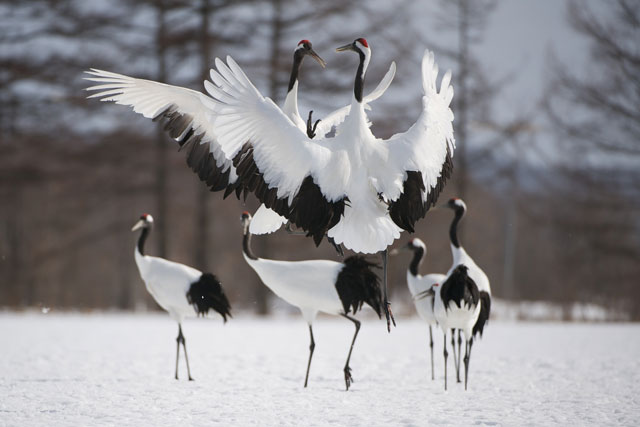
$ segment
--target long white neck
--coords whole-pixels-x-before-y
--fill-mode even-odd
[[[306,129],[306,125],[302,119],[299,113],[297,98],[298,90],[298,81],[296,80],[291,89],[287,94],[284,102],[283,111],[288,118],[292,120],[297,127],[301,127]]]
[[[473,261],[466,252],[462,246],[458,247],[452,244],[450,244],[453,261],[452,268],[462,263],[467,264],[469,260],[473,263]]]
[[[134,258],[140,274],[144,281],[149,269],[149,264],[150,264],[148,256],[143,255],[140,251],[137,245],[134,251]]]

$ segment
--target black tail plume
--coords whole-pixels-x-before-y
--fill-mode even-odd
[[[344,266],[338,275],[336,283],[336,288],[344,308],[345,314],[351,311],[355,314],[358,310],[362,308],[363,303],[367,303],[380,317],[382,312],[382,298],[379,278],[372,269],[375,267],[380,268],[378,264],[370,262],[364,257],[356,255],[348,258],[344,260]]]
[[[489,294],[485,291],[480,291],[479,295],[481,306],[480,313],[476,322],[474,326],[472,335],[475,336],[479,333],[482,337],[484,327],[487,323],[490,315],[491,303],[491,298]]]
[[[456,267],[443,284],[441,290],[441,297],[446,308],[452,300],[459,308],[462,308],[461,303],[469,307],[476,306],[479,302],[479,291],[476,284],[471,277],[468,276],[468,267],[462,264],[461,264]]]
[[[219,313],[223,318],[226,323],[227,316],[232,317],[230,311],[230,305],[219,280],[212,274],[204,272],[197,282],[192,283],[186,295],[189,303],[192,304],[197,314],[203,316],[207,315],[210,309]]]

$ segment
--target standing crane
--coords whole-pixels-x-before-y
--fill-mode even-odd
[[[448,277],[459,265],[463,265],[467,267],[469,276],[478,286],[481,310],[473,329],[473,337],[482,336],[483,330],[489,319],[491,306],[491,291],[489,279],[483,271],[468,254],[462,246],[459,240],[457,231],[458,225],[465,214],[467,210],[465,202],[459,198],[451,198],[447,203],[439,206],[454,210],[454,217],[450,226],[449,233],[453,263],[447,274]],[[456,364],[456,370],[458,381],[460,383],[459,370],[460,364],[461,342],[460,331],[458,331],[458,354]],[[455,347],[453,334],[452,330],[452,345],[454,349],[454,361],[455,359]]]
[[[473,335],[473,328],[477,321],[481,308],[478,287],[468,273],[468,267],[462,264],[454,268],[442,284],[438,283],[433,284],[431,288],[417,295],[416,300],[433,298],[433,308],[436,319],[444,334],[444,344],[443,348],[444,362],[444,387],[447,391],[447,331],[456,329],[461,330],[465,338],[465,354],[464,358],[465,370],[465,391],[467,387],[468,371]]]
[[[213,83],[204,82],[210,97],[200,97],[211,111],[218,142],[227,159],[232,159],[240,184],[255,194],[262,203],[306,232],[318,246],[325,235],[347,248],[360,253],[382,252],[383,268],[383,299],[388,331],[394,321],[387,295],[387,247],[405,230],[413,233],[415,224],[434,205],[452,170],[452,156],[455,146],[450,105],[453,95],[450,72],[445,73],[438,92],[436,85],[438,69],[432,52],[426,51],[422,61],[423,109],[416,123],[407,131],[382,141],[372,134],[365,110],[363,94],[364,80],[371,56],[371,50],[364,37],[336,50],[358,53],[359,61],[350,109],[343,122],[338,125],[334,136],[311,139],[292,122],[270,99],[264,97],[230,56],[225,63],[217,58],[211,76]]]
[[[413,256],[407,272],[407,282],[416,310],[421,318],[429,325],[429,341],[431,361],[431,375],[434,380],[433,335],[432,326],[438,326],[433,309],[434,305],[433,297],[429,296],[422,298],[416,298],[419,294],[430,289],[435,283],[443,283],[446,279],[446,275],[434,273],[423,276],[419,274],[419,268],[424,259],[426,258],[427,248],[423,241],[418,238],[413,238],[404,246],[397,250],[392,250],[389,255],[396,255],[401,250],[408,250],[412,252]]]
[[[243,255],[246,261],[258,275],[264,284],[282,299],[299,308],[309,328],[310,338],[309,356],[305,378],[304,387],[307,387],[311,362],[315,346],[312,326],[318,312],[342,316],[355,324],[355,331],[344,368],[344,378],[347,391],[353,381],[349,364],[353,348],[361,323],[348,313],[355,314],[366,302],[380,317],[382,304],[379,280],[372,268],[376,266],[361,256],[352,256],[341,262],[326,260],[284,261],[259,258],[252,252],[250,242],[251,238],[250,225],[252,217],[248,212],[243,212],[241,219],[243,226]]]
[[[182,331],[181,324],[186,317],[205,316],[211,311],[219,313],[226,324],[227,316],[231,317],[230,310],[230,305],[219,281],[215,276],[209,273],[203,273],[196,269],[188,266],[161,258],[145,255],[144,248],[146,240],[150,233],[154,221],[152,216],[144,213],[133,227],[131,231],[142,230],[135,249],[134,255],[139,272],[147,290],[158,304],[178,323],[179,330],[176,340],[177,344],[175,378],[178,379],[178,363],[181,343],[183,345],[189,381],[193,380],[190,371],[186,346],[186,341]]]

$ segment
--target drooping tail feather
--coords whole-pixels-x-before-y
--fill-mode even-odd
[[[226,323],[227,316],[232,317],[230,311],[230,305],[219,280],[212,274],[204,272],[197,282],[192,283],[187,293],[188,302],[192,304],[197,314],[203,316],[207,315],[210,309],[219,313],[223,318]]]
[[[487,323],[490,315],[491,303],[491,298],[489,294],[485,291],[480,291],[480,300],[481,306],[480,313],[476,322],[473,328],[472,335],[475,336],[479,333],[482,337],[484,327]]]
[[[336,288],[344,308],[345,314],[351,311],[355,314],[358,310],[362,308],[363,303],[367,303],[380,317],[382,312],[382,298],[379,278],[372,269],[375,267],[379,268],[379,265],[368,261],[365,257],[356,255],[348,258],[344,260],[344,266],[338,275],[336,283]]]

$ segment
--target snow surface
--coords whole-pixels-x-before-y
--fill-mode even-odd
[[[341,425],[591,425],[640,425],[640,324],[490,323],[483,338],[474,348],[470,371],[470,389],[466,393],[461,384],[450,383],[449,392],[443,392],[441,334],[436,335],[436,381],[430,379],[426,327],[416,319],[402,318],[389,336],[383,321],[365,318],[351,361],[355,381],[351,390],[345,393],[342,370],[354,326],[345,319],[320,317],[314,328],[316,349],[307,390],[302,387],[308,349],[308,330],[300,317],[260,318],[239,315],[224,326],[218,319],[192,320],[184,324],[194,382],[173,380],[176,326],[165,314],[109,314],[0,313],[0,426],[72,426],[131,425],[135,426],[194,425],[275,425],[286,426]],[[187,377],[183,361],[180,376]]]

